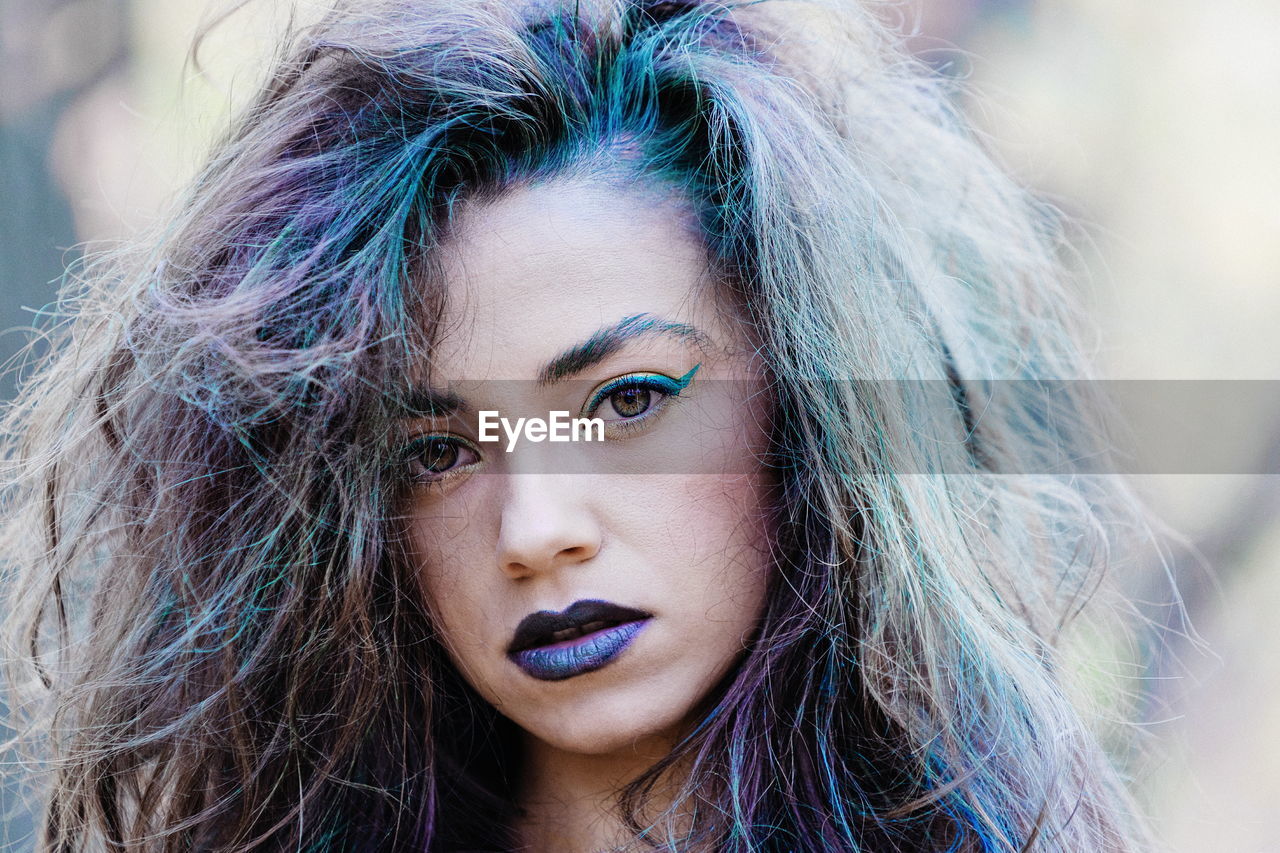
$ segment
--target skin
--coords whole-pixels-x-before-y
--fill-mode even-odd
[[[524,187],[463,209],[441,257],[448,295],[441,341],[423,372],[428,386],[464,397],[469,411],[414,420],[410,432],[475,439],[479,409],[497,410],[505,417],[545,417],[555,409],[577,415],[596,387],[623,374],[646,371],[677,379],[698,367],[689,388],[659,408],[634,432],[619,433],[621,417],[606,399],[596,414],[610,423],[606,441],[592,445],[521,442],[508,454],[502,442],[462,450],[443,480],[414,482],[410,534],[431,610],[454,664],[477,691],[526,733],[519,799],[528,819],[518,828],[527,850],[586,851],[623,847],[628,837],[614,811],[612,793],[664,755],[697,718],[697,707],[741,659],[764,609],[767,579],[767,481],[758,460],[767,448],[765,397],[759,359],[746,344],[735,318],[715,304],[706,251],[685,204],[658,189],[580,178]],[[601,599],[654,614],[631,645],[604,668],[559,681],[540,681],[523,672],[505,654],[519,621],[537,610],[562,610],[579,599]],[[641,314],[702,331],[698,341],[679,334],[645,334],[572,378],[543,387],[534,380],[548,360],[621,320]],[[435,476],[419,463],[415,477]]]

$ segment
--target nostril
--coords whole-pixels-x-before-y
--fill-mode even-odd
[[[531,494],[527,499],[510,501],[504,509],[500,523],[498,549],[499,564],[509,575],[523,577],[585,561],[595,556],[600,547],[601,531],[594,518],[582,507],[571,507],[547,500],[534,500]]]

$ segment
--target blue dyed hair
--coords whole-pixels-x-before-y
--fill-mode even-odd
[[[1129,500],[1112,482],[1031,475],[1090,421],[1070,399],[1060,420],[1019,398],[975,419],[986,379],[1086,378],[1057,256],[1060,222],[993,165],[949,103],[944,85],[907,59],[870,10],[853,3],[599,2],[531,5],[418,0],[346,3],[289,37],[260,96],[238,117],[162,234],[132,255],[91,266],[67,298],[61,345],[11,411],[4,559],[21,571],[11,600],[17,683],[30,689],[50,771],[43,844],[59,851],[118,844],[135,849],[460,850],[510,845],[513,731],[455,672],[439,647],[397,525],[401,487],[387,402],[447,331],[436,324],[448,292],[435,260],[459,206],[554,177],[628,174],[680,193],[697,219],[718,272],[717,293],[734,312],[771,374],[779,482],[773,583],[758,638],[740,667],[708,697],[701,725],[665,760],[618,795],[637,835],[664,845],[663,820],[695,815],[676,849],[734,851],[1138,850],[1144,839],[1116,774],[1066,693],[1061,631],[1109,559],[1114,516]],[[638,818],[660,773],[688,766],[673,807],[652,826]],[[906,382],[849,384],[854,379],[939,380],[955,391],[941,409]],[[955,441],[929,444],[917,428],[927,416]]]

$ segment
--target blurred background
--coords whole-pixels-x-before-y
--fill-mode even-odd
[[[1084,295],[1101,329],[1097,352],[1107,376],[1133,379],[1280,380],[1280,2],[1269,0],[915,0],[885,10],[913,34],[909,44],[940,73],[965,80],[964,106],[1009,169],[1080,223],[1079,258]],[[206,39],[198,69],[186,61],[193,34],[218,10],[199,0],[0,0],[0,359],[13,367],[37,312],[53,300],[61,271],[87,248],[127,238],[157,220],[237,105],[252,92],[286,9],[267,0],[242,11]],[[1188,623],[1162,590],[1164,568],[1155,559],[1118,579],[1147,619],[1175,630],[1097,646],[1092,652],[1122,676],[1140,715],[1137,747],[1121,754],[1139,796],[1171,851],[1280,852],[1280,475],[1143,475],[1137,484],[1158,511],[1203,557],[1177,552],[1168,564],[1182,591]],[[0,793],[0,849],[28,850],[29,819],[7,785]],[[1280,425],[1259,422],[1243,452],[1257,458],[1257,471],[1280,471]],[[0,399],[12,393],[14,370],[0,379]],[[23,774],[10,758],[4,770],[11,779]]]

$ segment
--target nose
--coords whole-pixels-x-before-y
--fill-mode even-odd
[[[601,530],[581,498],[582,478],[563,474],[522,474],[509,474],[498,542],[498,559],[502,571],[515,580],[590,560],[598,553],[601,545]]]

